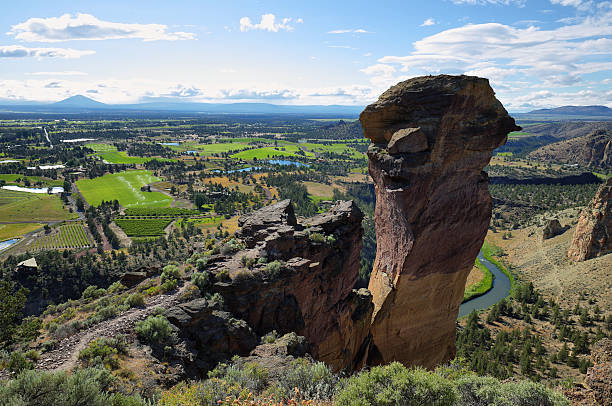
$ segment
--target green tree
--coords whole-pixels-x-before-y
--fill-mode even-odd
[[[22,287],[16,293],[14,283],[7,281],[3,281],[0,285],[0,344],[6,344],[11,342],[17,326],[23,314],[23,310],[27,295],[29,291]]]

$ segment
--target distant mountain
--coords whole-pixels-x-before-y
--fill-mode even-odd
[[[54,107],[79,108],[103,108],[108,106],[103,103],[99,102],[87,97],[80,95],[76,95],[50,105]]]
[[[0,101],[0,111],[21,112],[62,112],[69,113],[92,112],[107,112],[111,113],[130,112],[179,112],[217,114],[287,114],[316,116],[355,117],[363,110],[363,106],[325,105],[280,105],[265,103],[202,103],[179,101],[173,101],[164,99],[134,104],[105,104],[81,95],[77,95],[55,103],[42,105],[32,105],[25,103],[18,105],[14,103],[5,104]]]
[[[527,114],[542,115],[561,115],[584,116],[612,116],[612,109],[605,106],[597,105],[591,106],[564,106],[555,108],[534,110],[527,113]]]

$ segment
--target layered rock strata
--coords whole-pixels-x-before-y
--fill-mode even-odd
[[[485,237],[491,215],[492,203],[488,188],[488,176],[482,170],[488,163],[494,149],[505,143],[508,132],[519,129],[495,96],[487,80],[475,77],[442,75],[416,78],[395,85],[380,96],[377,102],[366,107],[360,116],[364,135],[372,141],[368,151],[370,174],[375,182],[376,202],[375,218],[377,241],[377,253],[369,286],[375,306],[371,329],[373,344],[370,349],[369,364],[385,363],[396,360],[409,365],[435,366],[454,357],[455,324],[467,277]]]
[[[275,330],[280,334],[295,332],[307,339],[313,357],[326,363],[335,369],[358,369],[364,364],[369,346],[369,326],[373,308],[371,295],[366,289],[354,290],[358,275],[363,230],[361,225],[362,213],[352,201],[338,201],[329,211],[307,219],[297,220],[290,202],[285,200],[245,216],[239,222],[241,229],[235,234],[247,248],[210,266],[213,273],[224,269],[229,270],[232,281],[215,283],[214,290],[223,294],[226,309],[237,319],[244,320],[259,337]],[[249,269],[244,268],[242,259],[256,263]],[[260,258],[265,258],[267,263],[258,263]],[[269,265],[275,261],[280,268]]]
[[[586,209],[581,212],[578,222],[568,254],[569,259],[576,261],[582,261],[604,255],[612,252],[612,178],[608,178],[606,182],[598,190],[594,198]]]

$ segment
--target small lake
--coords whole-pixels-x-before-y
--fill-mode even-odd
[[[48,188],[30,188],[8,185],[10,186],[3,186],[2,189],[14,191],[25,192],[31,193],[44,194],[48,193]],[[52,187],[51,189],[51,193],[53,194],[57,194],[65,192],[63,187]]]
[[[65,165],[59,164],[57,165],[43,165],[31,167],[27,167],[27,169],[31,170],[35,170],[38,169],[43,170],[60,169],[65,168]]]
[[[458,318],[468,315],[474,310],[476,311],[489,308],[509,295],[511,287],[511,283],[509,279],[496,265],[485,259],[481,250],[478,255],[478,258],[483,265],[490,271],[491,271],[494,277],[492,287],[488,292],[483,295],[470,300],[461,304],[459,309]]]
[[[281,165],[285,166],[294,165],[300,167],[308,167],[311,165],[303,163],[294,161],[284,160],[269,160],[268,163],[276,165]]]
[[[162,142],[158,144],[161,144],[159,145],[170,146],[179,146],[179,143],[177,142]]]
[[[4,250],[8,248],[13,245],[19,241],[19,239],[9,239],[11,240],[0,241],[0,251]]]

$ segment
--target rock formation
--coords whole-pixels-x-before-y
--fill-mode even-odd
[[[577,385],[570,389],[564,391],[567,398],[571,401],[572,405],[579,406],[588,406],[596,405],[607,406],[612,406],[612,340],[605,338],[594,344],[591,350],[591,361],[593,366],[588,368],[584,385]]]
[[[544,240],[552,238],[565,232],[567,228],[562,226],[561,225],[558,219],[548,219],[542,231],[542,239]]]
[[[366,359],[370,342],[369,328],[373,307],[371,294],[367,289],[354,290],[358,275],[363,230],[361,225],[362,213],[352,201],[339,201],[327,212],[298,222],[289,199],[285,200],[242,217],[239,222],[241,228],[235,236],[244,243],[245,248],[231,254],[213,256],[208,259],[208,272],[215,274],[227,271],[232,280],[218,281],[211,287],[211,292],[219,292],[224,298],[224,312],[210,309],[203,299],[173,308],[168,313],[168,318],[181,332],[181,336],[192,343],[194,362],[205,368],[219,359],[211,356],[209,348],[220,338],[231,343],[234,336],[249,337],[246,327],[259,337],[275,330],[279,334],[295,332],[307,340],[313,357],[326,363],[336,370],[362,368]],[[249,339],[243,348],[234,348],[238,354],[244,355],[254,348],[255,342]],[[212,338],[202,330],[212,325],[218,336]],[[221,357],[227,358],[226,347],[220,347]],[[231,317],[234,326],[228,326],[227,320]]]
[[[608,178],[606,183],[599,188],[594,198],[586,209],[580,215],[571,245],[568,251],[568,256],[571,260],[578,261],[583,261],[612,252],[612,178]]]
[[[572,165],[578,165],[582,167],[588,167],[606,169],[612,167],[612,129],[598,129],[587,135],[557,142],[543,146],[534,151],[529,154],[530,158],[541,162],[562,163]]]
[[[454,357],[455,324],[467,277],[485,237],[491,214],[492,205],[488,187],[488,177],[482,170],[488,163],[494,149],[505,143],[508,132],[519,129],[495,96],[487,80],[475,77],[442,75],[416,78],[395,85],[380,96],[377,102],[366,107],[360,117],[365,136],[372,141],[368,151],[370,173],[375,183],[376,201],[375,219],[377,239],[377,254],[369,286],[375,306],[371,330],[373,341],[369,358],[370,364],[385,363],[396,360],[405,364],[431,367]]]

